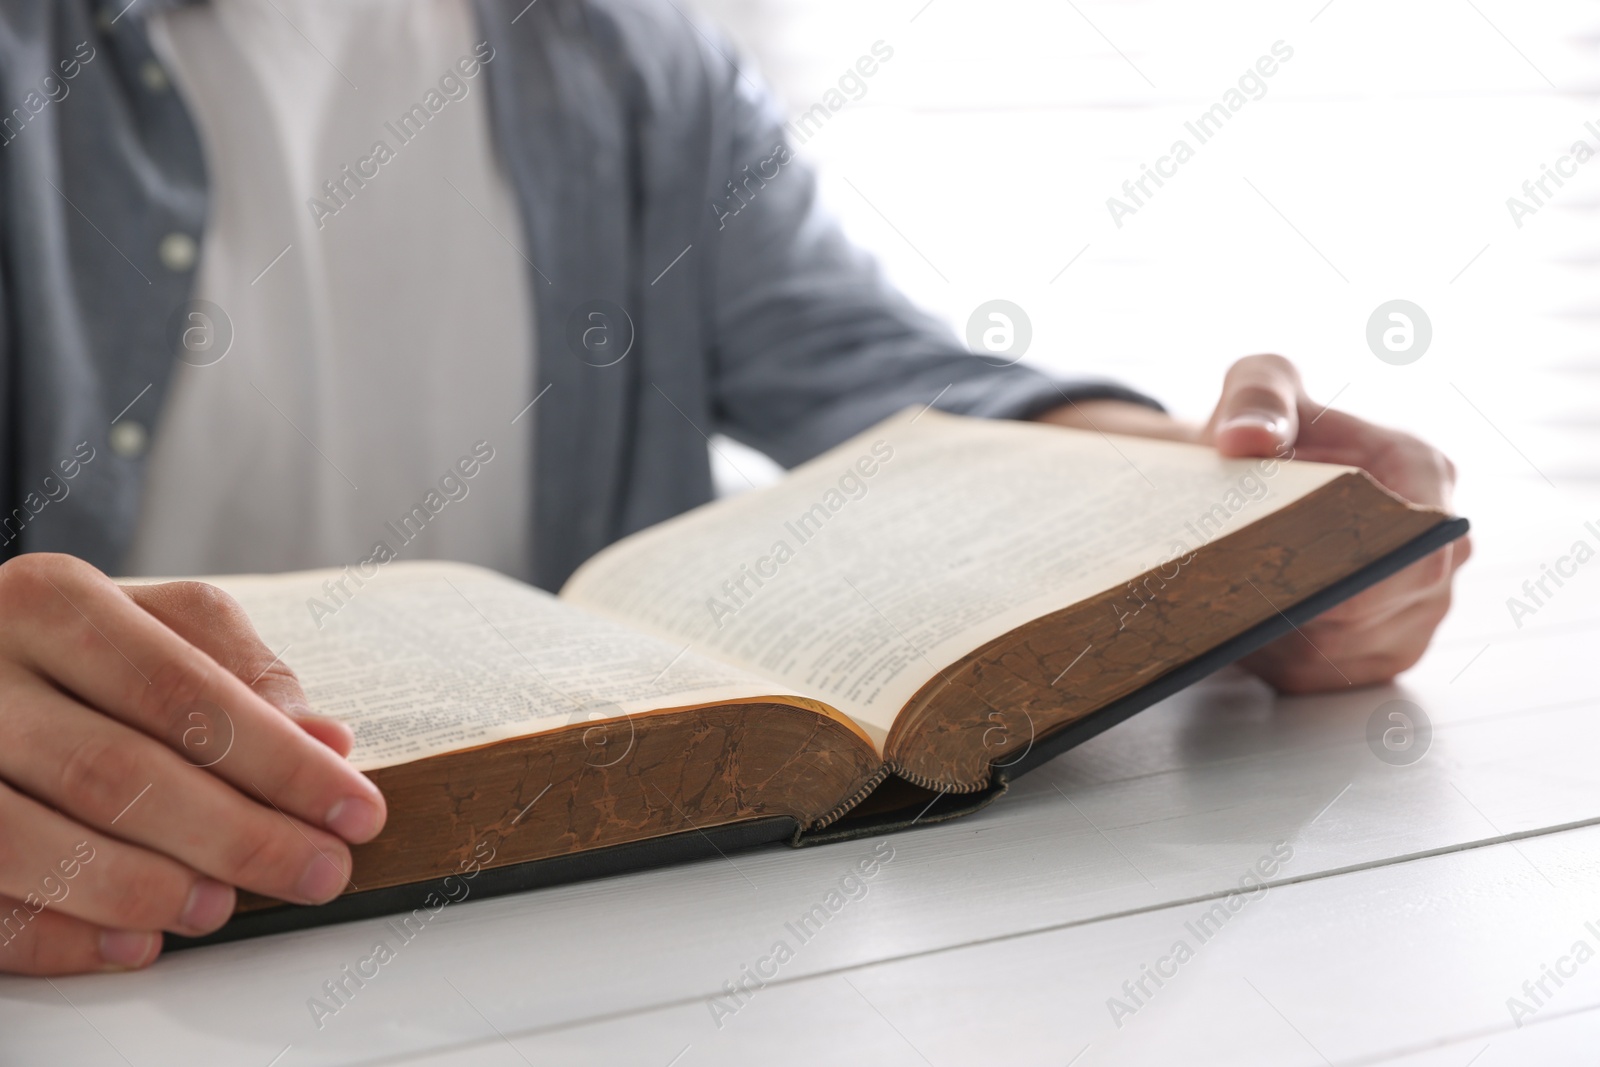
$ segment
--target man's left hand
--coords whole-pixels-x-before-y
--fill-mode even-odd
[[[1275,354],[1242,358],[1229,369],[1217,407],[1204,427],[1194,427],[1139,405],[1109,400],[1083,401],[1047,411],[1038,420],[1079,428],[1209,444],[1228,457],[1270,457],[1291,454],[1298,459],[1361,467],[1387,488],[1415,503],[1448,509],[1455,479],[1455,467],[1442,453],[1414,437],[1317,404],[1307,396],[1294,364]],[[1328,611],[1301,628],[1241,660],[1241,664],[1284,693],[1308,693],[1388,681],[1418,661],[1450,606],[1453,574],[1471,556],[1470,540],[1462,538]]]

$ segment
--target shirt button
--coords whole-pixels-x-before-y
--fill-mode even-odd
[[[168,88],[169,80],[164,68],[156,61],[152,59],[140,64],[140,78],[146,89],[152,92],[162,92]]]
[[[144,453],[148,440],[148,434],[143,424],[136,421],[126,420],[117,423],[110,428],[109,443],[114,453],[121,457],[130,459],[139,457]]]
[[[189,235],[179,232],[167,234],[161,241],[158,248],[158,255],[162,265],[172,272],[179,273],[188,271],[193,268],[197,258],[197,245]]]

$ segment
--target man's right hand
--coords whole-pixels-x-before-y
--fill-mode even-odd
[[[387,811],[380,791],[345,760],[351,740],[346,727],[311,715],[297,680],[259,638],[240,607],[220,589],[198,582],[122,587],[74,557],[41,553],[21,556],[0,565],[0,972],[48,975],[144,967],[161,952],[161,931],[193,936],[216,930],[233,913],[236,887],[299,904],[325,903],[348,887],[351,858],[346,844],[371,840],[383,826]]]

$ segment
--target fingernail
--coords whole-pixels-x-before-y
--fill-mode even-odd
[[[1219,430],[1224,431],[1235,429],[1264,430],[1280,438],[1286,436],[1288,428],[1288,419],[1284,416],[1266,412],[1242,412],[1229,417],[1221,426]]]
[[[325,827],[351,843],[364,842],[375,836],[381,826],[382,816],[378,807],[366,798],[352,796],[340,799],[329,810],[324,821]]]
[[[344,889],[348,881],[346,872],[329,858],[319,854],[308,866],[297,884],[297,891],[303,900],[320,903],[333,899]]]
[[[235,893],[231,886],[209,879],[203,879],[194,884],[179,920],[184,929],[200,933],[210,932],[223,924],[231,916],[235,902]]]
[[[152,955],[157,943],[158,934],[147,932],[106,930],[100,935],[99,954],[107,969],[120,970],[139,968]]]

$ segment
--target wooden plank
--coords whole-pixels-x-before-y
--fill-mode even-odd
[[[784,972],[727,1015],[699,999],[600,1023],[530,1035],[513,1034],[506,1019],[479,1020],[479,1038],[446,1053],[387,1061],[417,1067],[542,1062],[581,1064],[674,1062],[686,1066],[840,1062],[913,1065],[1004,1062],[1022,1065],[1291,1065],[1401,1063],[1420,1066],[1591,1063],[1600,1029],[1600,954],[1581,964],[1571,955],[1577,941],[1600,953],[1599,828],[1589,828],[1267,889],[1219,920],[1200,902],[889,963],[793,980]],[[1572,974],[1559,987],[1547,978],[1538,1007],[1524,987],[1558,964]],[[493,995],[470,977],[460,991],[475,1000]],[[1145,975],[1158,964],[1168,975],[1159,986]],[[1512,1015],[1511,997],[1527,1004],[1532,1014]],[[1181,962],[1172,954],[1180,942],[1192,951]]]

